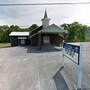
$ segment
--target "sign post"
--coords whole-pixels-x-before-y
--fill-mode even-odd
[[[62,69],[64,66],[64,48],[62,48]],[[63,39],[63,43],[64,45],[64,41]]]
[[[79,59],[78,72],[78,88],[76,89],[80,90],[82,86],[82,44],[80,42],[80,54]]]
[[[77,90],[81,90],[82,86],[82,46],[81,42],[79,46],[74,44],[70,44],[63,41],[63,46],[62,55],[63,53],[62,58],[62,67],[64,67],[64,57],[65,57],[69,58],[72,62],[78,65],[78,77],[77,86]]]

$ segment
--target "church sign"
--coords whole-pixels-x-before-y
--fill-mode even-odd
[[[68,57],[70,59],[75,63],[79,65],[79,55],[80,51],[79,53],[80,47],[80,46],[70,44],[66,43],[63,43],[64,52],[64,56]]]
[[[62,56],[62,67],[64,67],[64,63],[65,59],[64,57],[65,57],[69,58],[67,60],[69,59],[70,60],[77,65],[78,70],[78,74],[76,75],[78,75],[77,84],[77,89],[80,90],[81,90],[82,86],[82,43],[79,44],[81,45],[78,45],[67,43],[63,41],[63,45]],[[74,71],[74,70],[73,69],[73,71]]]

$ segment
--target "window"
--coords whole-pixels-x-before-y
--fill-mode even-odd
[[[21,39],[21,45],[25,45],[25,40],[23,39]]]
[[[44,36],[43,39],[43,43],[45,44],[49,44],[50,43],[50,39],[49,36]]]

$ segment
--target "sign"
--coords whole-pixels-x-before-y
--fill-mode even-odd
[[[79,64],[79,56],[80,46],[75,45],[66,43],[63,43],[64,55],[65,56],[67,57],[74,62],[74,63]]]
[[[64,57],[67,57],[68,58],[78,65],[78,72],[77,76],[78,74],[78,78],[77,81],[78,79],[77,84],[77,89],[80,90],[81,90],[82,86],[82,43],[80,43],[80,46],[67,43],[66,44],[63,40],[63,44],[62,57],[62,67],[64,67]]]
[[[26,39],[26,37],[18,37],[18,39]]]

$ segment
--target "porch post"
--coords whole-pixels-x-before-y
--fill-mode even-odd
[[[66,38],[66,33],[64,31],[63,35],[64,33],[64,42]]]
[[[41,51],[41,31],[39,34],[39,48]]]

